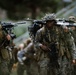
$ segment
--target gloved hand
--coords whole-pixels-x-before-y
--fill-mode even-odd
[[[22,59],[24,62],[26,59],[25,55]]]
[[[21,58],[18,57],[18,59],[17,57],[18,61],[21,65],[25,65],[24,64]]]

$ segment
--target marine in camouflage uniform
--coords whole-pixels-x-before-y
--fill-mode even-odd
[[[36,59],[38,63],[38,67],[39,75],[57,75],[57,71],[59,67],[58,60],[58,54],[57,56],[58,52],[57,46],[58,44],[58,39],[59,41],[58,36],[57,29],[55,25],[56,21],[55,18],[56,20],[56,16],[53,14],[46,14],[48,15],[44,16],[43,20],[46,22],[46,25],[42,27],[42,28],[37,31],[35,39],[35,45],[34,43],[35,47],[35,53]]]
[[[34,44],[32,42],[25,48],[24,52],[25,50],[25,55],[28,59],[29,57],[29,65],[27,65],[27,73],[30,73],[27,75],[38,75],[38,67],[37,62],[34,58],[34,52],[35,54],[34,48]]]
[[[76,56],[76,49],[74,41],[74,39],[71,33],[67,27],[66,26],[63,30],[62,32],[61,30],[60,44],[60,61],[61,59],[60,64],[61,75],[72,75],[73,66],[72,65],[72,60],[75,60]]]
[[[76,27],[75,26],[71,26],[73,27],[70,27],[70,30],[72,34],[73,38],[74,36],[75,47],[76,45]],[[76,68],[76,57],[75,60],[72,61],[73,66],[73,70],[72,75],[76,75],[76,70],[75,72]],[[70,16],[69,19],[71,21],[76,22],[76,18],[74,16]]]
[[[10,55],[9,50],[7,49],[8,45],[10,47],[11,40],[11,36],[8,34],[3,30],[1,29],[3,28],[0,28],[0,75],[10,75],[10,67],[9,69],[10,59],[11,58]],[[0,26],[1,27],[1,24]]]
[[[20,44],[18,48],[19,52],[18,50],[17,55],[18,62],[17,69],[17,75],[24,75],[24,71],[26,70],[27,75],[29,75],[28,71],[27,73],[28,69],[27,71],[27,65],[29,65],[29,59],[26,59],[25,52],[24,53],[24,48],[26,48],[29,44],[31,41],[31,39],[27,39],[24,43]],[[24,56],[25,58],[23,61]]]
[[[26,74],[29,75],[38,75],[38,70],[36,61],[34,59],[34,47],[32,41],[31,44],[27,38],[27,41],[25,43],[27,44],[23,51],[23,53],[24,53],[26,58],[25,61],[22,62],[25,64],[19,64],[21,63],[18,64],[17,73],[19,75],[23,75],[24,74],[24,70],[26,70]],[[20,54],[22,52],[21,50]],[[20,55],[23,56],[23,54]],[[30,39],[30,41],[31,41],[31,40]]]

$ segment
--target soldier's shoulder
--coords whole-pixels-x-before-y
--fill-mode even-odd
[[[44,31],[44,27],[41,28],[36,32],[40,33]]]
[[[35,45],[32,43],[33,42],[29,43],[28,47],[33,47]]]

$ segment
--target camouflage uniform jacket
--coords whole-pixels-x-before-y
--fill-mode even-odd
[[[71,29],[72,36],[74,37],[75,45],[76,43],[76,28],[75,26],[75,30]]]
[[[35,49],[36,55],[37,59],[36,57],[37,60],[41,60],[45,58],[48,58],[48,52],[43,50],[41,49],[43,48],[40,48],[39,44],[42,44],[48,47],[49,47],[51,43],[58,43],[58,39],[59,41],[58,37],[58,33],[56,28],[54,26],[53,28],[49,30],[44,26],[45,27],[43,27],[37,31],[36,37],[35,40]]]
[[[5,60],[9,60],[10,59],[9,52],[6,47],[9,46],[9,48],[12,44],[13,43],[12,40],[9,40],[9,42],[6,38],[7,33],[5,31],[1,30],[0,31],[0,58],[4,59]]]
[[[60,45],[63,47],[59,50],[61,50],[61,55],[67,54],[65,55],[69,58],[76,59],[76,49],[73,35],[72,34],[70,31],[66,32],[64,30],[61,30],[60,34],[61,32],[60,39]]]

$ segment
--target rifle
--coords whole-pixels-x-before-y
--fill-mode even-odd
[[[13,32],[13,30],[15,26],[13,23],[9,22],[1,22],[1,26],[3,31],[4,31],[11,36],[12,39],[16,38],[16,36]]]
[[[22,21],[20,22],[15,23],[11,22],[1,22],[1,24],[2,30],[3,30],[8,34],[10,35],[12,39],[16,38],[16,36],[13,31],[14,27],[18,26],[22,24],[25,24],[26,22],[27,21]]]
[[[34,23],[28,27],[28,31],[33,33],[35,35],[38,29],[41,29],[39,28],[43,27],[43,24],[44,26],[46,22],[42,20],[26,20],[28,21],[32,21]],[[76,23],[74,21],[63,19],[56,19],[56,21],[55,26],[59,26],[63,28],[67,26],[68,27],[76,26]],[[41,25],[41,26],[40,27],[40,25]]]
[[[76,26],[76,22],[70,20],[62,19],[56,19],[56,23],[57,21],[56,25],[59,26],[66,26],[71,27],[72,26]]]
[[[39,30],[42,26],[43,28],[43,24],[44,24],[42,20],[34,20],[32,25],[28,26],[28,31],[31,32],[35,37],[35,35],[38,29]]]

